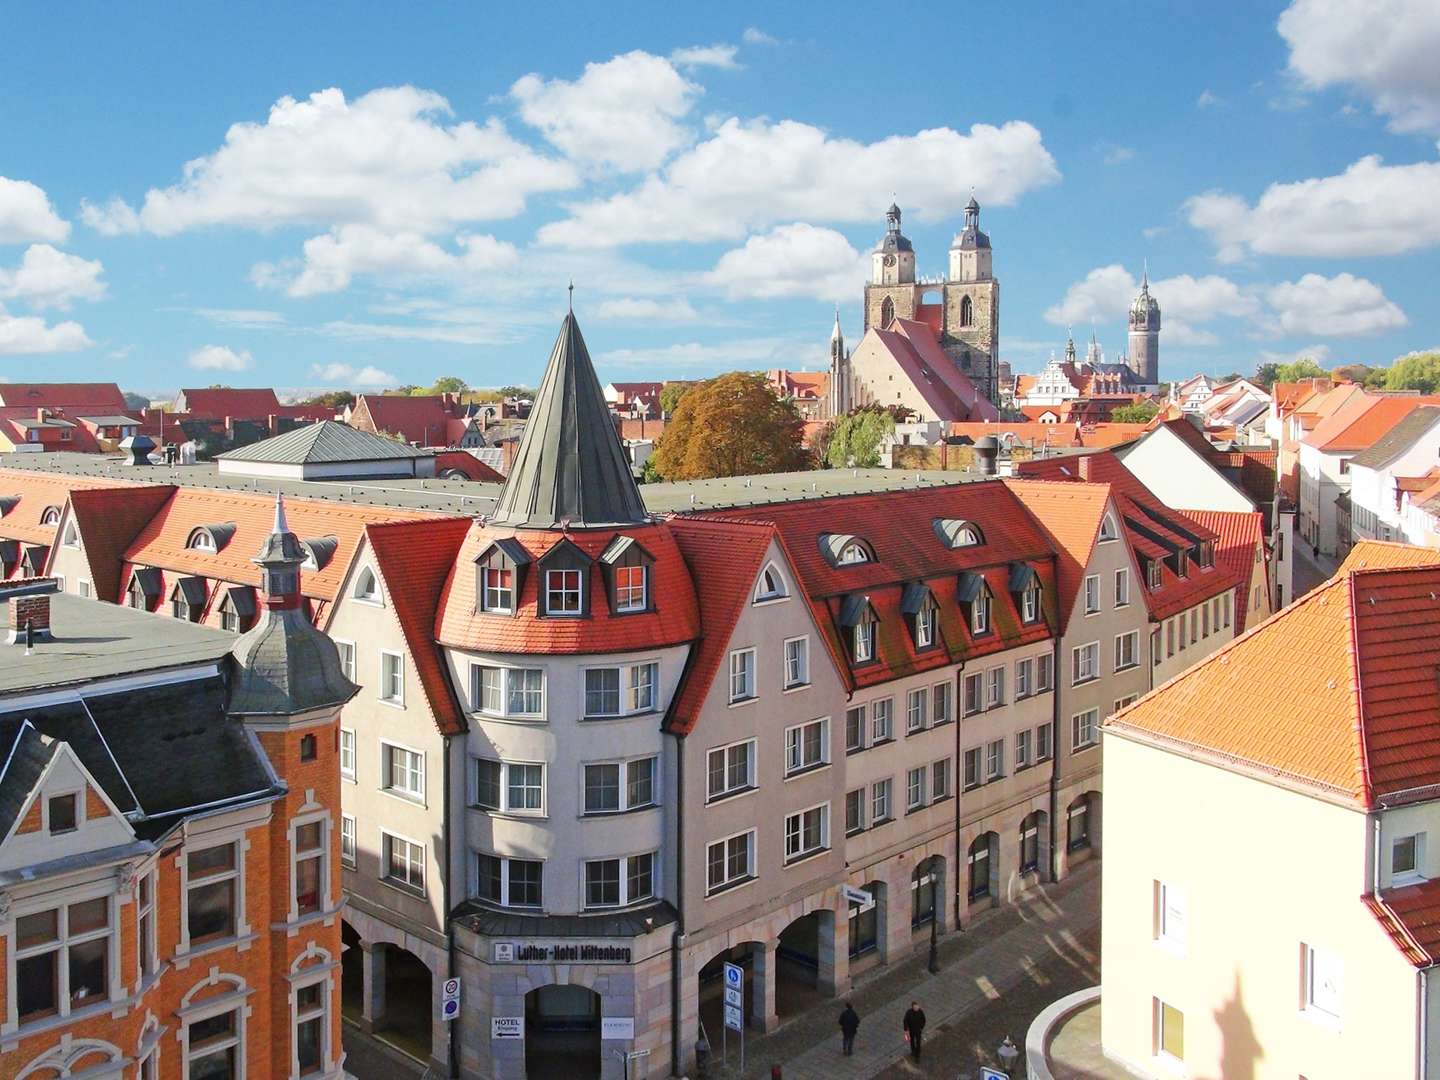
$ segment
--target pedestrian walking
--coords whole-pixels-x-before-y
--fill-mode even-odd
[[[852,1056],[856,1034],[860,1025],[860,1018],[850,1002],[847,1001],[838,1021],[842,1034],[843,1055]]]
[[[912,1058],[919,1063],[921,1057],[923,1032],[926,1022],[926,1015],[917,1001],[912,1001],[910,1006],[904,1015],[902,1027],[909,1045]]]

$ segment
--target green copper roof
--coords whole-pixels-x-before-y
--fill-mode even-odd
[[[596,527],[642,523],[649,519],[573,312],[563,322],[520,443],[517,456],[489,522],[509,527],[551,529],[567,522],[571,527]]]

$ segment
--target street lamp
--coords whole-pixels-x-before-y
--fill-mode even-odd
[[[997,1052],[1002,1064],[1003,1071],[1009,1076],[1013,1066],[1019,1056],[1019,1051],[1012,1039],[1007,1034],[1000,1045]]]

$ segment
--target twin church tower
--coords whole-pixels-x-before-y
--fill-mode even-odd
[[[864,290],[864,330],[888,328],[896,318],[926,324],[933,330],[939,346],[984,397],[997,404],[1001,399],[1001,385],[1009,379],[1008,366],[999,360],[999,283],[993,273],[991,239],[980,227],[980,206],[972,195],[964,210],[964,225],[949,249],[948,272],[943,281],[917,279],[914,246],[901,230],[902,210],[893,203],[886,212],[886,233],[871,255],[871,276]],[[1134,386],[1158,386],[1158,337],[1160,329],[1160,307],[1149,292],[1148,274],[1128,313],[1129,356],[1123,360]],[[848,358],[837,320],[831,343],[831,384],[836,391],[832,406],[837,416],[854,405],[843,389],[849,383]]]

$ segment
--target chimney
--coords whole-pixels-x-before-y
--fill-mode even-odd
[[[43,642],[51,639],[50,618],[50,599],[57,586],[55,579],[38,578],[13,583],[12,587],[4,591],[9,594],[6,604],[8,641],[12,644],[26,644],[28,640],[32,642]]]
[[[128,466],[147,466],[151,464],[150,453],[155,449],[156,443],[147,435],[140,433],[126,438],[120,441],[119,448],[129,457],[123,463]]]
[[[36,420],[43,423],[48,417],[47,409],[43,407],[37,407],[36,412]]]
[[[997,459],[999,451],[998,443],[993,435],[985,435],[975,442],[974,447],[980,472],[986,476],[993,476],[997,474]]]

